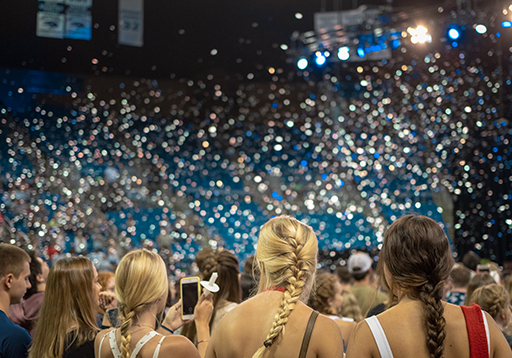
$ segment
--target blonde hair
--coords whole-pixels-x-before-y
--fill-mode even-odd
[[[166,266],[162,258],[157,254],[147,250],[143,249],[141,250],[135,250],[125,255],[121,260],[115,274],[115,288],[116,294],[119,304],[119,310],[122,322],[120,328],[122,338],[121,349],[121,357],[126,358],[130,356],[130,351],[131,335],[128,331],[132,326],[134,320],[168,291],[168,284]]]
[[[333,315],[339,315],[340,312],[338,312],[333,308],[329,305],[328,300],[333,299],[336,295],[337,290],[338,278],[336,275],[326,272],[319,271],[316,275],[314,289],[314,293],[309,297],[308,305],[318,312],[322,314]]]
[[[263,357],[267,347],[270,347],[276,338],[284,333],[284,328],[291,312],[299,299],[307,301],[311,288],[312,280],[317,260],[317,239],[312,228],[289,216],[281,216],[269,220],[261,229],[256,254],[256,259],[261,273],[258,292],[259,293],[272,286],[279,286],[286,289],[273,322],[272,327],[265,340],[264,345],[255,352],[253,358]]]
[[[503,310],[508,308],[509,300],[509,295],[506,289],[499,285],[494,283],[486,286],[480,287],[475,290],[471,296],[470,302],[477,303],[483,310],[487,312],[495,319]]]
[[[76,341],[77,346],[81,346],[88,340],[93,340],[98,330],[95,318],[95,314],[98,303],[93,293],[94,270],[92,262],[87,257],[71,257],[58,260],[52,267],[49,272],[43,303],[37,324],[33,344],[29,351],[29,358],[61,358],[66,350]],[[68,333],[70,322],[75,322],[78,328]]]

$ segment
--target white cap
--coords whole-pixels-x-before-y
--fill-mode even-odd
[[[348,270],[351,274],[358,273],[362,273],[366,272],[370,269],[372,264],[372,260],[368,254],[366,253],[359,252],[351,255],[348,260],[347,266]]]

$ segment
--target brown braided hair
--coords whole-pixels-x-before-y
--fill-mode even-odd
[[[336,294],[338,279],[336,275],[328,273],[329,272],[319,271],[316,275],[314,289],[314,291],[311,295],[308,302],[308,306],[312,308],[322,314],[333,315],[339,315],[339,312],[336,312],[329,304],[328,300],[334,298]]]
[[[270,220],[261,228],[256,254],[256,258],[261,273],[258,292],[259,293],[272,286],[279,286],[285,288],[278,310],[274,317],[271,329],[260,348],[254,353],[253,358],[263,357],[276,339],[284,334],[284,328],[290,315],[299,299],[307,300],[310,292],[316,264],[317,248],[317,240],[312,228],[289,216],[280,216]]]
[[[481,287],[475,290],[471,296],[470,303],[477,303],[483,310],[488,312],[495,320],[503,310],[508,309],[509,299],[509,295],[506,289],[498,284],[494,283],[486,286]]]
[[[386,231],[380,257],[380,265],[385,265],[378,270],[382,273],[387,269],[391,277],[391,282],[387,282],[392,292],[396,289],[400,289],[408,296],[423,302],[425,309],[425,322],[427,337],[426,343],[430,354],[430,358],[439,358],[443,356],[446,333],[445,329],[444,308],[441,302],[444,284],[452,269],[454,262],[446,235],[439,225],[434,221],[424,216],[414,215],[407,215],[395,221]]]

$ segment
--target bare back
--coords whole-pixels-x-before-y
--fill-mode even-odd
[[[264,292],[246,301],[227,314],[221,321],[210,341],[206,355],[207,358],[251,358],[256,351],[262,346],[265,339],[270,330],[282,296],[281,292]],[[283,339],[275,341],[269,349],[272,353],[273,358],[298,358],[306,328],[312,309],[299,301],[291,313],[285,326]],[[306,358],[324,357],[334,358],[343,356],[342,336],[339,328],[335,321],[327,317],[319,315],[312,333],[308,351]]]
[[[423,304],[418,301],[411,301],[392,308],[377,316],[384,331],[393,353],[394,358],[404,358],[408,357],[423,358],[430,358],[426,342],[426,330],[424,320]],[[444,358],[470,358],[469,342],[464,314],[459,306],[443,303],[445,309],[444,314],[446,321],[446,337],[444,341]],[[381,357],[367,322],[362,321],[357,326],[351,337],[347,353],[348,358]],[[491,341],[491,357],[512,357],[512,353],[503,335],[490,316],[486,313]]]

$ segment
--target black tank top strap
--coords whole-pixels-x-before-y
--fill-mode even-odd
[[[299,354],[299,358],[305,358],[307,353],[311,336],[316,320],[318,316],[318,312],[317,311],[313,311],[310,316],[306,329],[303,339],[300,352]]]

